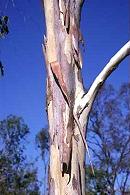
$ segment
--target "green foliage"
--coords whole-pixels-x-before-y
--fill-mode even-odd
[[[8,26],[8,16],[0,16],[0,38],[6,37],[4,36],[7,35],[9,33]],[[0,60],[0,75],[3,76],[4,74],[4,68],[2,63]]]
[[[36,139],[36,143],[41,152],[42,159],[43,157],[44,159],[44,155],[46,151],[49,151],[49,135],[47,129],[44,128],[37,134]]]
[[[26,136],[29,134],[29,129],[27,125],[26,125],[21,117],[18,117],[10,115],[4,120],[0,121],[0,194],[5,195],[36,195],[40,194],[39,191],[39,183],[37,179],[37,173],[36,169],[33,168],[33,164],[27,162],[26,156],[24,154]]]
[[[3,37],[9,33],[8,26],[7,27],[8,21],[8,16],[1,16],[0,19],[0,37]]]
[[[107,176],[105,171],[101,169],[96,169],[95,167],[95,176],[93,175],[91,171],[91,167],[89,166],[87,166],[86,169],[86,190],[87,188],[86,194],[89,195],[97,195],[97,193],[104,195],[107,195],[107,190],[109,186],[108,185],[107,180]]]

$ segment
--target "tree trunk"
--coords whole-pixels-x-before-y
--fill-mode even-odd
[[[80,16],[82,5],[85,0],[43,0],[45,13],[46,27],[46,37],[44,36],[43,50],[46,62],[47,74],[47,108],[49,124],[50,144],[50,158],[49,181],[49,195],[85,195],[85,149],[84,144],[87,147],[85,140],[85,131],[89,113],[91,109],[94,100],[100,88],[109,75],[114,71],[122,60],[130,54],[130,41],[123,46],[111,59],[94,81],[87,93],[85,93],[83,86],[81,74],[82,62],[79,46],[80,42],[82,42],[82,37],[79,29],[80,25]]]
[[[50,160],[49,183],[49,195],[76,195],[85,194],[85,168],[84,164],[85,156],[85,150],[84,145],[77,126],[75,122],[73,114],[73,110],[76,98],[80,93],[81,97],[84,93],[81,77],[81,69],[82,63],[81,56],[79,48],[79,43],[81,39],[81,36],[79,28],[81,7],[82,7],[82,0],[69,1],[61,0],[44,0],[44,5],[46,24],[47,31],[46,33],[47,37],[44,37],[44,43],[43,48],[47,66],[47,107],[49,124],[50,144]],[[86,120],[83,116],[80,120],[82,125],[83,133],[85,135]]]

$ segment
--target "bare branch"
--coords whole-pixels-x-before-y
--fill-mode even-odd
[[[101,72],[96,78],[90,88],[88,92],[84,96],[81,100],[80,103],[81,110],[80,113],[85,109],[86,105],[89,105],[91,110],[91,107],[99,90],[99,89],[103,84],[108,77],[118,66],[129,54],[130,56],[130,41],[128,41],[116,54],[112,57],[108,63]]]
[[[126,189],[127,183],[127,182],[129,178],[130,171],[129,170],[126,172],[126,176],[122,186],[121,185],[122,191],[122,193],[124,193]]]

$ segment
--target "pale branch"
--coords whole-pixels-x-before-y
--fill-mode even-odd
[[[108,77],[118,66],[129,54],[130,56],[130,41],[129,41],[114,55],[103,69],[99,75],[96,78],[91,86],[89,90],[81,99],[78,106],[76,105],[77,108],[80,107],[80,113],[78,114],[81,114],[84,109],[89,105],[89,110],[90,110],[93,103],[100,88],[106,80]]]

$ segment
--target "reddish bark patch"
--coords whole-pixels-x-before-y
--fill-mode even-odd
[[[76,178],[75,177],[75,173],[73,176],[72,182],[73,190],[77,190],[78,188],[78,182]]]
[[[60,63],[56,61],[54,62],[53,62],[49,65],[51,65],[52,72],[54,75],[55,80],[58,85],[60,88],[63,95],[65,99],[69,106],[70,102],[67,90],[66,84],[64,80],[63,75],[60,64],[58,64]]]

